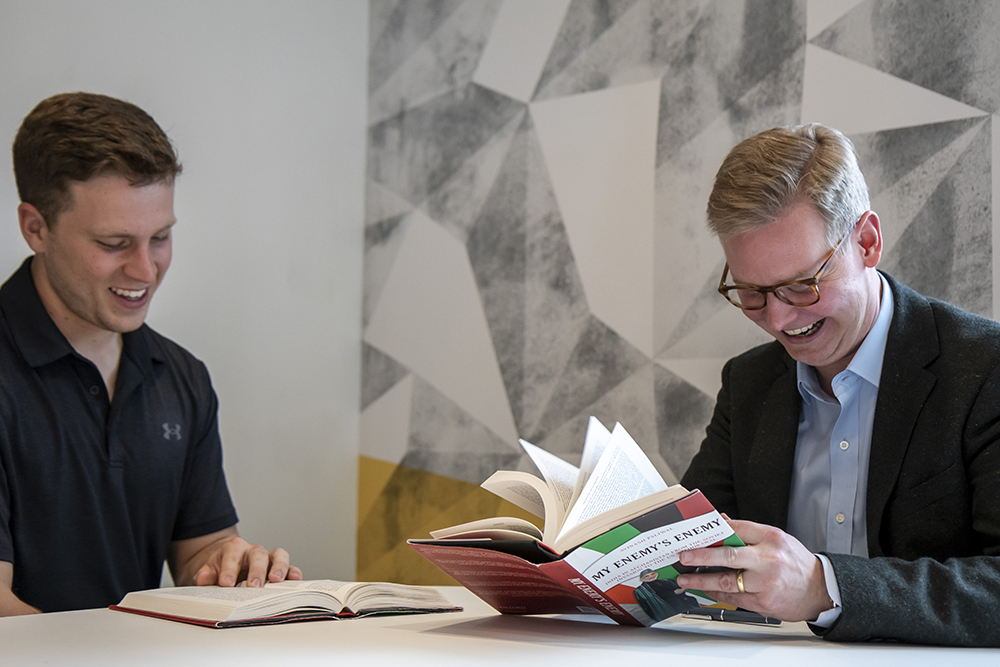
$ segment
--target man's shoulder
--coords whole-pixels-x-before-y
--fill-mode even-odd
[[[970,312],[960,307],[940,299],[919,294],[904,284],[886,276],[893,289],[896,312],[894,319],[897,334],[918,330],[922,326],[932,326],[943,352],[955,346],[963,347],[974,346],[983,353],[994,351],[1000,354],[1000,323],[987,317]]]

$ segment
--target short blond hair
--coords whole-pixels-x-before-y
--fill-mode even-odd
[[[758,228],[775,220],[790,206],[803,200],[812,203],[824,219],[830,244],[835,244],[848,232],[870,205],[868,188],[858,164],[857,154],[851,141],[838,130],[816,123],[799,126],[767,130],[742,141],[730,151],[717,173],[707,209],[707,220],[710,231],[721,237],[736,235]]]

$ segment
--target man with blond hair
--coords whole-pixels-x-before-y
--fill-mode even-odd
[[[1000,646],[1000,324],[921,295],[877,270],[883,247],[882,232],[851,142],[836,130],[817,124],[766,131],[737,144],[720,167],[708,205],[708,225],[720,240],[727,262],[718,288],[722,295],[776,340],[729,360],[707,435],[681,482],[701,491],[727,516],[748,547],[696,549],[680,555],[685,566],[725,566],[730,570],[681,575],[678,582],[724,601],[784,620],[809,621],[816,632],[831,640],[892,639],[917,643]]]
[[[165,559],[177,584],[232,586],[243,578],[250,586],[302,576],[283,549],[268,550],[242,540],[223,472],[216,399],[205,364],[143,324],[149,304],[171,261],[174,181],[182,169],[167,137],[153,119],[135,105],[103,95],[74,93],[53,96],[39,103],[24,120],[13,144],[14,171],[21,202],[17,210],[21,233],[34,253],[0,288],[0,616],[105,606],[118,602],[127,591],[157,587]]]

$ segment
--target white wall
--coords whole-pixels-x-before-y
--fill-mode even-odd
[[[227,473],[245,538],[287,548],[309,577],[354,577],[366,73],[367,3],[362,0],[284,0],[277,2],[238,0],[143,2],[120,0],[0,0],[0,132],[5,156],[22,117],[40,100],[59,91],[86,90],[128,99],[151,113],[172,138],[185,169],[177,184],[174,263],[150,310],[149,323],[208,363],[221,403],[220,417]],[[10,168],[0,172],[0,275],[9,275],[29,252],[18,232],[15,209],[18,201]]]

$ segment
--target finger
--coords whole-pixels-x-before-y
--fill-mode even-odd
[[[254,588],[262,586],[267,577],[270,560],[270,556],[264,547],[256,543],[255,545],[249,546],[244,556],[247,574],[247,586]]]
[[[290,566],[287,576],[287,580],[294,580],[299,581],[303,580],[303,572],[299,567],[295,566]]]
[[[749,593],[753,590],[748,584],[749,572],[740,570],[717,572],[683,574],[678,576],[676,580],[678,585],[685,589],[701,590],[715,597],[715,593],[730,593],[736,595],[740,594],[737,578],[740,572],[743,572],[744,592]]]
[[[218,573],[215,567],[207,563],[201,567],[195,576],[195,584],[199,586],[203,586],[216,585],[218,578]]]
[[[250,546],[243,538],[236,537],[227,541],[222,548],[218,578],[218,584],[223,587],[230,587],[235,586],[243,569],[245,555]]]
[[[769,534],[774,532],[776,529],[770,526],[749,521],[741,520],[735,520],[729,519],[729,524],[737,534],[743,541],[747,545],[757,544],[765,540]]]
[[[268,581],[273,582],[279,582],[284,580],[289,570],[289,555],[285,549],[277,548],[270,552],[270,568],[267,574]]]
[[[695,567],[723,567],[737,569],[749,566],[751,557],[747,547],[717,546],[694,549],[679,553],[679,560],[684,565]]]

